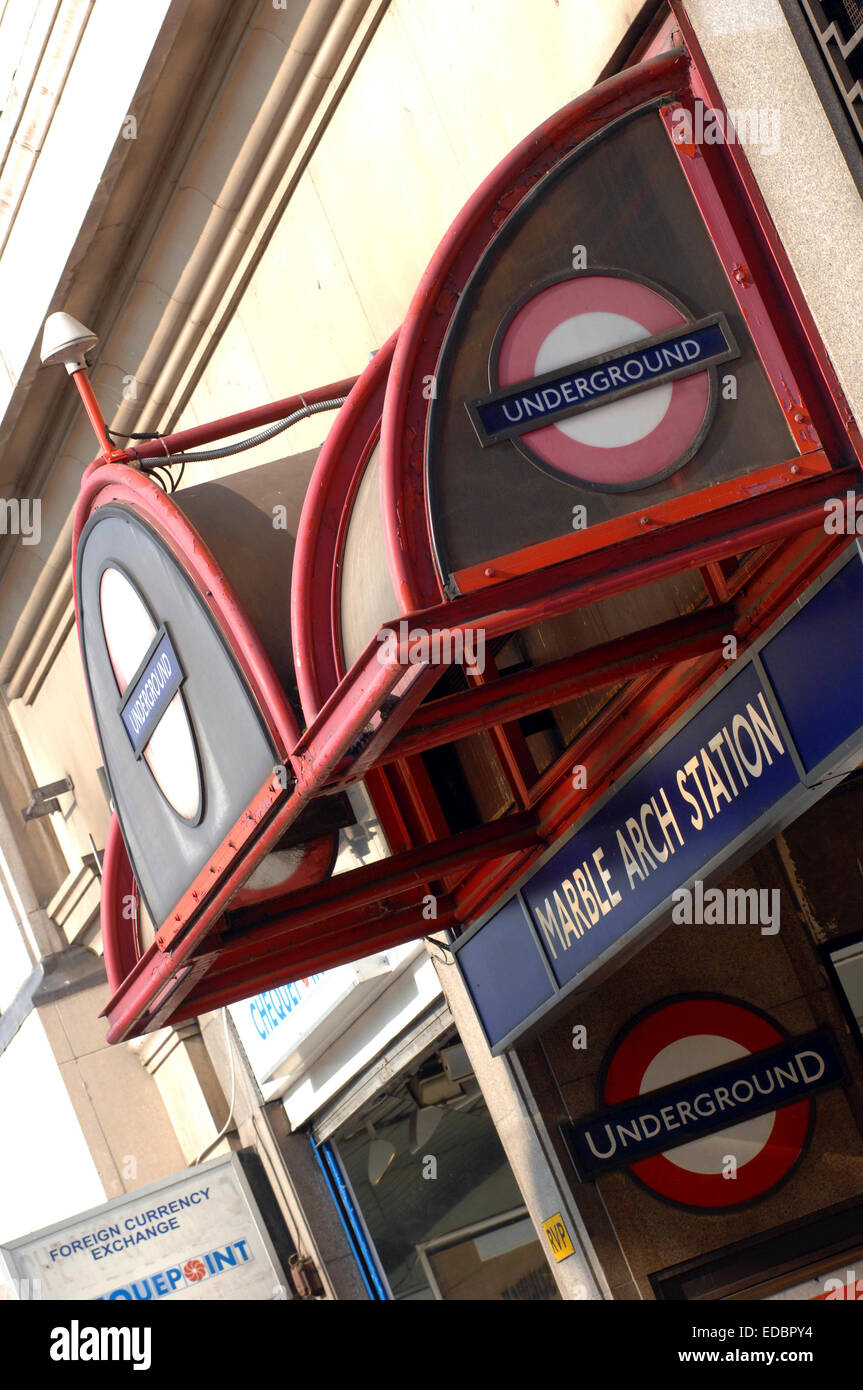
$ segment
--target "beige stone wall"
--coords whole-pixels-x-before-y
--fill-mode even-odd
[[[863,305],[863,202],[778,0],[686,0],[686,10],[728,108],[770,112],[778,138],[775,143],[749,146],[746,154],[858,423],[863,417],[863,362],[859,349],[859,326]]]
[[[131,1048],[106,1045],[104,1020],[99,1016],[111,993],[105,983],[40,1006],[38,1016],[47,1036],[84,1139],[108,1200],[149,1184],[186,1167],[186,1155],[174,1132],[161,1094]],[[67,1202],[67,1211],[76,1209]]]
[[[401,322],[419,280],[439,241],[472,192],[509,150],[552,113],[593,84],[640,7],[636,0],[566,0],[392,0],[292,195],[181,420],[182,427],[359,371]],[[311,447],[325,437],[327,417],[318,417],[293,429],[287,439],[292,452]],[[256,463],[285,451],[281,441],[253,454]],[[267,27],[278,33],[276,18]]]
[[[37,782],[43,785],[70,775],[74,784],[74,793],[60,798],[61,812],[50,818],[70,867],[79,868],[81,857],[91,852],[87,832],[92,834],[99,850],[103,849],[109,818],[109,810],[95,771],[102,761],[90,711],[76,631],[73,626],[58,651],[32,704],[19,701],[12,704],[11,712]]]
[[[0,1112],[3,1116],[4,1143],[0,1147],[0,1240],[4,1243],[62,1218],[71,1210],[84,1210],[105,1201],[105,1180],[98,1157],[88,1143],[52,1049],[52,1041],[37,1013],[33,1010],[0,1056]]]

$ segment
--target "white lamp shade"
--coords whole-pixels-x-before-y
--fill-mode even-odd
[[[67,312],[55,312],[47,317],[44,327],[40,356],[43,365],[63,364],[70,370],[85,366],[84,354],[98,343],[98,336]]]

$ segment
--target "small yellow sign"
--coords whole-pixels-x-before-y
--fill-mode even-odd
[[[574,1253],[574,1249],[560,1212],[541,1223],[547,1238],[554,1258],[556,1262],[561,1262]]]

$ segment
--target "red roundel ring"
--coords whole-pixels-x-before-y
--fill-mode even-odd
[[[694,454],[706,432],[716,402],[715,369],[708,368],[671,381],[658,380],[657,385],[517,436],[512,442],[534,463],[557,476],[602,491],[629,491],[645,487],[675,472]],[[492,390],[519,385],[552,370],[627,348],[632,344],[695,322],[693,316],[668,292],[639,278],[606,269],[593,269],[564,276],[531,291],[499,326],[490,354],[489,377]]]
[[[715,996],[693,996],[661,1003],[630,1025],[611,1052],[601,1085],[600,1103],[608,1107],[722,1064],[773,1047],[787,1038],[768,1017],[736,1001]],[[812,1118],[812,1100],[802,1100],[633,1164],[628,1171],[651,1191],[676,1204],[703,1210],[727,1209],[760,1197],[787,1177],[805,1148]],[[739,1158],[734,1179],[722,1177],[722,1157],[729,1152]],[[750,1156],[741,1161],[740,1152]]]

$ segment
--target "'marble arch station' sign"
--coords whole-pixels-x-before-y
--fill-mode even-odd
[[[856,765],[863,751],[863,647],[856,636],[863,597],[863,561],[854,545],[801,600],[798,607],[765,636],[657,747],[649,751],[522,883],[516,896],[456,942],[456,956],[492,1047],[499,1051],[578,987],[614,965],[628,946],[646,941],[651,926],[670,917],[675,889],[731,868],[819,797],[838,775]]]
[[[683,21],[674,40],[553,115],[504,159],[469,200],[434,254],[399,329],[359,377],[121,451],[100,434],[100,454],[84,475],[75,528],[76,603],[84,671],[117,816],[105,848],[102,933],[113,995],[107,1010],[112,1041],[280,986],[437,930],[461,933],[456,953],[491,1042],[498,1049],[645,938],[675,887],[721,863],[819,794],[857,745],[855,652],[834,680],[825,622],[850,632],[859,563],[823,525],[825,503],[856,485],[860,438],[739,145],[679,144],[680,117],[723,105]],[[203,445],[343,401],[318,458],[299,456],[194,485],[195,454]],[[838,705],[817,715],[796,654],[803,630],[818,650],[819,696]],[[185,460],[194,484],[166,494],[156,480]],[[82,364],[74,376],[98,425]]]

